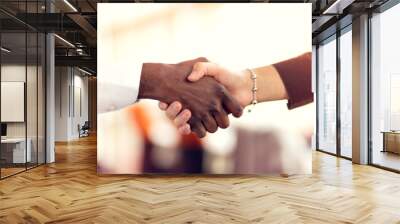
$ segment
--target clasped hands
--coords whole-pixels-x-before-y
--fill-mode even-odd
[[[241,117],[244,107],[249,104],[251,100],[251,81],[246,71],[237,72],[235,73],[220,67],[204,58],[197,58],[197,59],[181,62],[177,64],[147,63],[143,63],[139,92],[138,99],[154,99],[160,101],[160,108],[166,111],[169,118],[174,120],[175,125],[179,126],[179,132],[186,135],[192,131],[200,137],[204,137],[207,132],[213,133],[219,128],[225,128],[229,126],[228,114],[232,114],[236,117]]]

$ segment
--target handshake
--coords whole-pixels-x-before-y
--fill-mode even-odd
[[[216,64],[209,62],[204,58],[200,58],[175,64],[143,63],[138,98],[143,98],[159,100],[161,109],[166,111],[167,115],[179,129],[180,134],[187,134],[193,131],[200,137],[204,137],[207,132],[214,132],[219,128],[225,128],[229,126],[228,114],[232,114],[236,117],[240,117],[244,107],[250,104],[254,100],[261,102],[280,100],[288,100],[288,108],[291,109],[313,102],[313,93],[311,89],[311,51],[296,57],[270,65],[259,67],[253,70],[231,71]],[[256,79],[252,80],[252,71],[258,75]],[[253,93],[253,87],[258,86]],[[255,93],[257,99],[252,98]]]
[[[179,132],[186,135],[192,131],[200,137],[204,137],[207,132],[214,133],[219,128],[227,128],[229,124],[228,114],[232,114],[236,117],[241,117],[244,107],[250,103],[252,99],[252,83],[250,71],[232,72],[213,63],[204,58],[198,58],[193,60],[181,62],[177,64],[143,63],[138,99],[152,99],[160,101],[159,105],[161,109],[166,110],[168,116],[179,128]]]

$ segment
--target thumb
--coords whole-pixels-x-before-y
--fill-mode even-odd
[[[193,67],[191,74],[188,76],[188,80],[193,82],[197,81],[206,75],[208,76],[212,76],[215,78],[218,76],[219,72],[218,65],[214,63],[208,62],[198,62],[194,64]]]

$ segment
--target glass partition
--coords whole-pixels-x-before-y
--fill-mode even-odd
[[[26,84],[27,72],[26,60],[27,61],[26,32],[4,33],[1,34],[1,83],[1,123],[2,127],[1,152],[2,168],[1,172],[2,178],[26,170],[26,162],[30,162],[31,157],[30,142],[27,142],[26,103],[26,92],[27,88]]]
[[[46,41],[45,34],[26,24],[17,20],[11,16],[0,12],[0,45],[1,49],[0,60],[0,90],[1,95],[0,100],[1,141],[0,148],[0,178],[4,178],[36,166],[45,163],[45,71],[45,62],[46,58],[45,47]],[[12,2],[0,2],[0,7],[5,6],[16,8],[18,13],[38,13],[43,12],[44,1],[26,1]],[[8,23],[2,23],[5,19]]]

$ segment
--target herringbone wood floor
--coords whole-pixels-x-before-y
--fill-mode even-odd
[[[92,137],[67,144],[57,144],[57,163],[40,167],[7,179],[0,181],[0,223],[178,223],[375,223],[400,223],[400,175],[368,166],[351,165],[351,162],[318,152],[314,153],[313,166],[314,173],[309,176],[273,177],[269,176],[115,176],[96,176],[96,139]]]

